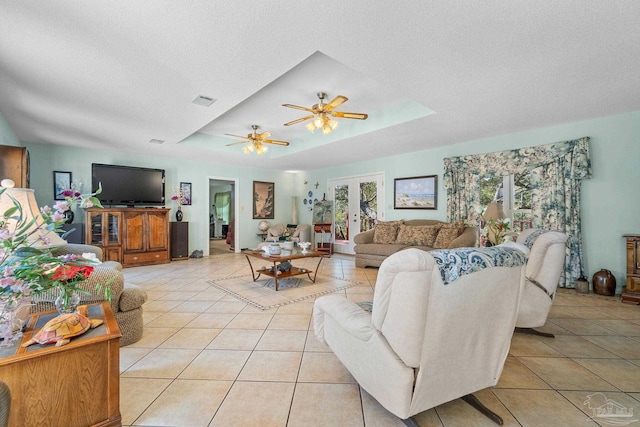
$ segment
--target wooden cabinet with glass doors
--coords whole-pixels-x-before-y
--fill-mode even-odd
[[[119,261],[124,267],[166,263],[170,262],[169,247],[169,209],[163,208],[108,208],[102,209],[92,208],[86,210],[85,242],[102,248],[104,255],[104,260]]]

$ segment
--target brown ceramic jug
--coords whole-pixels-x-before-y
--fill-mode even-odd
[[[604,269],[599,270],[601,271],[596,272],[593,276],[592,280],[594,293],[601,295],[610,296],[615,295],[616,285],[616,280],[611,271]]]

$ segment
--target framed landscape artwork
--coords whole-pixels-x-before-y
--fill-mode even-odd
[[[54,195],[54,200],[65,200],[65,197],[61,193],[65,190],[71,189],[72,176],[72,172],[54,171],[53,173]]]
[[[394,209],[437,209],[437,175],[424,176],[403,178],[398,178],[394,179]]]
[[[274,219],[274,191],[275,183],[269,182],[253,181],[253,219]]]

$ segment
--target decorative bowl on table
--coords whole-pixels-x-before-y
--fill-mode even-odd
[[[308,252],[308,248],[312,245],[311,244],[310,242],[299,242],[298,245],[299,246],[302,248],[302,253],[306,253]]]

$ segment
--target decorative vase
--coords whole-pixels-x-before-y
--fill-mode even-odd
[[[77,306],[79,305],[81,297],[79,292],[70,290],[64,287],[59,287],[59,296],[55,299],[54,304],[58,313],[63,314],[76,312]]]
[[[19,339],[22,335],[22,331],[26,325],[31,308],[31,302],[30,297],[4,297],[0,299],[0,346],[8,345],[13,341]]]
[[[66,224],[70,224],[73,222],[74,218],[74,212],[70,209],[64,212],[65,219],[66,217],[65,222]]]
[[[584,276],[580,276],[575,282],[575,288],[577,293],[588,294],[589,292],[589,284],[588,279]]]
[[[175,217],[176,215],[176,220],[177,222],[181,222],[183,218],[183,212],[181,211],[181,207],[179,206],[176,212]]]
[[[592,280],[593,284],[593,289],[594,293],[601,295],[610,296],[614,296],[616,288],[616,280],[611,271],[604,269],[599,270],[601,271],[596,272],[593,276]]]

